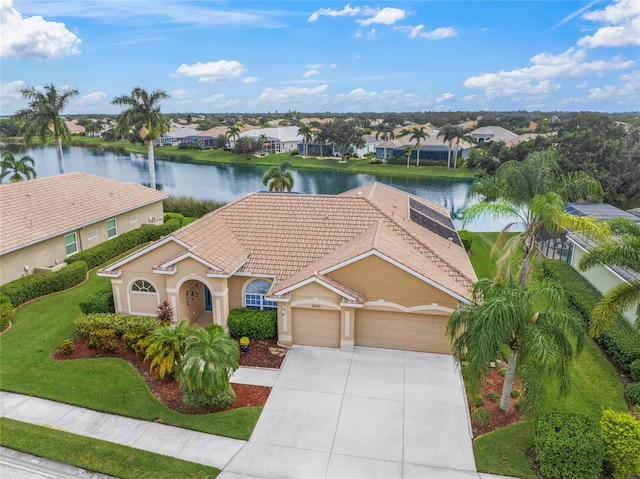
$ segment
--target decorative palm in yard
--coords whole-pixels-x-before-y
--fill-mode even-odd
[[[278,166],[274,166],[268,169],[263,176],[262,181],[264,185],[268,187],[269,191],[283,192],[284,191],[291,191],[294,184],[294,180],[292,170],[293,166],[288,162],[285,162]]]
[[[640,274],[640,224],[624,218],[616,218],[609,221],[613,237],[590,249],[580,260],[579,267],[583,272],[598,265],[615,265],[624,267]],[[640,301],[640,281],[636,279],[617,285],[607,292],[591,312],[590,333],[595,336],[601,335],[613,322],[616,317]],[[640,329],[640,311],[635,321],[636,327]]]
[[[302,124],[298,129],[298,133],[303,139],[304,151],[304,155],[308,157],[308,144],[313,138],[313,134],[312,127],[308,124]]]
[[[426,132],[424,127],[419,128],[415,127],[409,131],[410,136],[409,141],[415,140],[415,148],[417,152],[417,161],[416,166],[419,167],[420,165],[420,147],[422,146],[421,141],[429,137],[429,134]]]
[[[584,172],[577,172],[561,174],[555,152],[548,150],[529,154],[523,162],[510,161],[501,165],[494,176],[483,177],[473,183],[470,192],[481,196],[483,200],[468,207],[463,214],[464,222],[484,216],[509,221],[500,233],[492,251],[492,255],[503,249],[502,255],[498,261],[498,275],[506,275],[509,279],[518,266],[520,270],[520,283],[525,286],[532,264],[532,260],[538,248],[537,235],[542,227],[551,232],[558,232],[567,228],[597,237],[604,237],[610,228],[604,223],[595,222],[591,218],[574,216],[565,211],[564,201],[576,201],[580,199],[602,197],[603,192],[599,182]],[[515,236],[508,235],[513,230],[518,231]]]
[[[443,136],[443,142],[448,143],[448,162],[447,167],[449,168],[451,167],[452,155],[451,156],[453,143],[456,138],[458,133],[457,131],[457,127],[453,125],[446,125],[441,128],[437,135],[438,138]],[[456,161],[456,158],[454,158],[454,165]]]
[[[36,178],[36,172],[34,168],[34,161],[30,156],[26,155],[17,160],[11,152],[3,152],[0,164],[1,171],[0,174],[0,180],[8,176],[9,176],[9,181],[14,182]]]
[[[150,344],[146,351],[145,361],[150,361],[150,369],[157,369],[158,376],[162,379],[172,375],[185,347],[185,341],[190,333],[190,328],[188,320],[183,320],[174,327],[168,326],[160,327],[151,333],[150,337]]]
[[[167,120],[160,110],[159,102],[170,97],[164,90],[156,90],[150,93],[139,87],[135,87],[130,94],[114,98],[111,103],[117,105],[125,107],[124,111],[118,116],[115,129],[116,135],[122,135],[133,129],[146,141],[148,149],[148,158],[151,187],[156,190],[156,181],[154,155],[154,140],[168,130]]]
[[[473,390],[477,390],[482,379],[490,369],[490,363],[494,361],[501,345],[508,345],[510,352],[500,405],[502,410],[507,410],[516,370],[525,388],[525,397],[537,405],[536,398],[541,397],[555,378],[559,384],[561,393],[567,393],[569,385],[569,366],[572,360],[583,348],[584,330],[578,318],[568,313],[563,290],[550,281],[532,282],[526,287],[514,281],[499,282],[482,279],[472,286],[473,303],[462,306],[451,314],[446,327],[446,333],[452,344],[453,355],[464,364],[463,371]],[[572,342],[573,337],[577,339],[575,348]]]
[[[29,106],[25,109],[18,111],[13,118],[24,121],[21,131],[28,145],[34,135],[38,137],[44,145],[47,136],[53,134],[55,140],[56,150],[60,174],[64,174],[64,160],[62,146],[62,141],[70,141],[70,132],[62,115],[63,110],[67,107],[70,99],[80,93],[75,89],[69,89],[59,92],[53,84],[44,86],[43,92],[34,87],[26,88],[21,91],[22,96],[29,101]]]
[[[383,139],[384,141],[383,162],[387,163],[386,162],[387,158],[387,143],[389,139],[395,139],[394,126],[389,119],[385,119],[379,123],[376,128],[376,139]]]

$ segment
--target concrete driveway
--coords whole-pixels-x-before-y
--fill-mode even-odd
[[[273,389],[250,440],[225,467],[219,479],[260,478],[448,478],[478,478],[471,443],[471,432],[461,376],[452,356],[356,347],[354,352],[297,346],[288,352],[284,367],[274,378]]]

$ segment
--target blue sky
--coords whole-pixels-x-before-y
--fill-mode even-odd
[[[55,0],[0,0],[1,30],[0,115],[8,115],[25,106],[19,89],[53,83],[59,88],[72,87],[81,91],[65,111],[72,113],[115,113],[120,110],[109,102],[115,97],[130,92],[134,86],[167,91],[172,97],[161,105],[164,112],[323,112],[489,110],[555,110],[640,111],[640,0],[578,1],[407,1],[391,0],[376,2],[340,1]]]

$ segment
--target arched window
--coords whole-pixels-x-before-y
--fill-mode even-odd
[[[147,281],[140,279],[142,280],[137,280],[133,283],[131,287],[131,291],[135,293],[150,294],[155,294],[156,291],[153,285]]]
[[[245,295],[245,304],[246,308],[273,311],[277,310],[277,302],[266,300],[265,296],[271,286],[271,283],[263,279],[256,279],[249,283],[246,288]]]

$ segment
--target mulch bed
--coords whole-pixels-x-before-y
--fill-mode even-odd
[[[213,407],[204,407],[194,408],[186,406],[182,400],[182,396],[176,380],[160,379],[155,372],[149,371],[149,364],[133,352],[126,349],[120,340],[116,350],[110,353],[100,351],[88,347],[84,339],[74,340],[75,349],[69,356],[58,350],[53,355],[53,359],[64,360],[83,358],[118,357],[127,361],[140,373],[147,383],[151,391],[157,399],[168,407],[181,413],[198,414],[204,414],[222,411]],[[275,340],[252,340],[248,353],[241,353],[239,362],[241,366],[279,369],[286,354],[286,349],[278,347]],[[249,406],[264,406],[272,388],[268,387],[231,383],[236,395],[236,399],[232,405],[223,410],[229,410]]]

